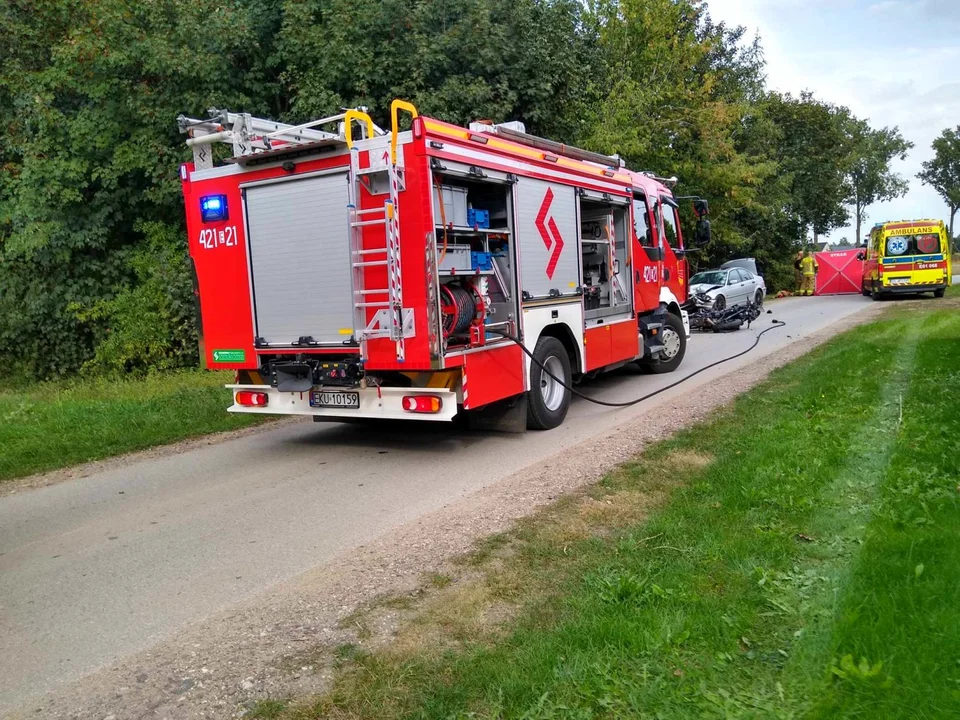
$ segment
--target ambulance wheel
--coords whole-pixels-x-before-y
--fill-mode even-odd
[[[936,298],[943,298],[945,294],[945,289],[941,288],[934,291],[933,292],[933,296]]]
[[[881,298],[881,294],[877,289],[875,285],[871,289],[870,294],[872,301],[879,301]]]
[[[679,367],[685,354],[687,340],[682,319],[671,313],[667,313],[661,333],[660,342],[664,347],[660,361],[647,363],[643,366],[654,374],[661,374],[673,372]]]
[[[861,292],[863,296],[867,297],[871,295],[870,291],[867,287],[865,283],[862,284]]]
[[[564,421],[571,399],[572,372],[569,357],[565,348],[558,339],[551,337],[540,337],[533,352],[534,360],[530,365],[530,389],[528,399],[527,428],[532,429],[545,430],[557,427]]]

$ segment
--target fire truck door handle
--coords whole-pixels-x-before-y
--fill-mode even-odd
[[[641,280],[641,276],[639,271],[635,271],[635,284],[639,284]]]

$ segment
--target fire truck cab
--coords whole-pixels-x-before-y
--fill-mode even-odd
[[[195,160],[180,167],[189,241],[200,308],[202,355],[208,369],[234,369],[232,412],[310,415],[319,420],[370,418],[448,421],[464,410],[544,430],[559,425],[567,414],[573,382],[636,361],[656,372],[672,372],[682,361],[690,328],[683,306],[688,274],[678,208],[671,181],[626,169],[617,156],[604,156],[528,135],[520,123],[455,125],[420,116],[410,103],[394,101],[389,132],[380,130],[362,108],[295,127],[218,110],[205,119],[178,118]],[[698,201],[698,243],[710,239],[705,202]],[[214,142],[233,145],[233,155],[215,164]],[[400,114],[412,117],[410,131],[399,130]]]

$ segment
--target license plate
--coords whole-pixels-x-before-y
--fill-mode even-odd
[[[311,407],[323,407],[346,408],[359,409],[360,405],[359,392],[331,391],[311,391],[310,400]]]
[[[909,284],[909,278],[892,278],[890,282],[894,285],[904,285]]]

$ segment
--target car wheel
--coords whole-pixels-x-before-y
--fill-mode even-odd
[[[758,288],[755,294],[754,301],[756,306],[761,307],[763,306],[764,298],[764,294],[762,290]]]
[[[571,398],[570,387],[572,380],[570,360],[564,345],[554,337],[540,337],[533,352],[534,360],[530,365],[530,390],[528,394],[528,405],[527,428],[544,430],[555,428],[563,422],[567,413]]]
[[[687,340],[683,323],[680,317],[669,312],[665,319],[661,333],[660,342],[664,349],[661,353],[661,360],[645,363],[644,367],[654,374],[662,374],[672,372],[679,367],[685,354]]]
[[[721,310],[725,309],[726,305],[726,298],[722,295],[718,295],[715,300],[713,304],[713,309],[717,310]]]

